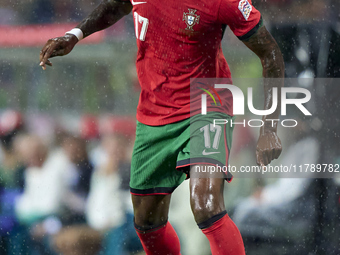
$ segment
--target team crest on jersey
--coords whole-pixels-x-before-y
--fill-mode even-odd
[[[245,20],[249,20],[248,19],[252,10],[252,7],[250,3],[246,0],[240,0],[238,7],[245,19]]]
[[[194,31],[193,28],[194,25],[199,23],[200,16],[194,13],[198,10],[191,9],[188,9],[189,12],[187,13],[184,12],[183,15],[183,22],[184,20],[187,26],[186,30]]]

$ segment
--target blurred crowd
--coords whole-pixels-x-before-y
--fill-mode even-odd
[[[14,0],[6,1],[8,0],[0,0],[0,24],[8,24],[12,25],[19,24],[32,24],[57,23],[76,22],[80,20],[99,4],[100,0],[73,1],[69,0],[56,1],[48,0],[32,0],[28,1]]]
[[[129,189],[130,161],[135,129],[135,118],[106,116],[99,123],[96,117],[86,116],[79,120],[77,132],[73,132],[61,126],[55,126],[50,135],[42,135],[42,125],[39,130],[30,128],[27,119],[17,111],[6,110],[0,116],[0,140],[1,144],[0,171],[0,254],[104,254],[124,254],[130,252],[137,252],[141,250],[141,246],[133,226],[133,215]]]

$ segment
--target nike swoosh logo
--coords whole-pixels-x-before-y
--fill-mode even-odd
[[[131,1],[132,6],[133,5],[137,5],[146,3],[148,2],[135,2],[132,0]]]
[[[204,155],[208,155],[220,153],[221,152],[206,152],[204,149],[202,153]]]

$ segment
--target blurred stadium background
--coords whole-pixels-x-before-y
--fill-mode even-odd
[[[0,255],[27,254],[31,255],[58,254],[112,254],[143,254],[132,224],[132,211],[128,188],[129,163],[134,139],[136,109],[139,93],[139,86],[134,65],[136,49],[132,15],[128,16],[109,29],[97,33],[82,41],[68,56],[52,59],[53,67],[43,71],[38,65],[39,51],[49,38],[63,35],[87,15],[101,1],[39,0],[22,1],[16,0],[0,0]],[[340,254],[340,214],[339,179],[287,179],[278,177],[274,179],[249,178],[235,179],[225,190],[227,210],[241,230],[248,254],[296,254],[303,255]],[[335,78],[340,76],[340,4],[338,0],[253,0],[254,6],[261,11],[266,25],[278,42],[284,55],[287,78]],[[326,163],[340,163],[339,142],[339,104],[340,88],[335,79],[325,88],[313,82],[307,86],[313,93],[313,118],[304,119],[300,116],[299,126],[293,130],[279,130],[285,150],[277,164]],[[186,180],[173,195],[170,218],[180,237],[183,255],[210,255],[209,244],[194,222],[189,206],[188,182]],[[224,52],[234,78],[261,78],[261,62],[227,29],[223,42]],[[235,166],[256,164],[254,154],[258,130],[237,127],[234,134],[231,162]]]

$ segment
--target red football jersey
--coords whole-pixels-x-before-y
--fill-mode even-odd
[[[227,24],[238,38],[242,40],[248,38],[256,32],[261,23],[261,15],[252,5],[249,0],[169,0],[165,1],[157,0],[129,0],[133,6],[133,12],[138,50],[136,64],[138,76],[141,87],[141,92],[137,112],[137,119],[142,123],[155,126],[176,122],[190,117],[190,110],[191,114],[200,113],[200,105],[195,109],[190,109],[190,80],[194,78],[231,78],[230,70],[222,52],[221,45],[224,30]],[[232,101],[227,104],[226,113],[232,116]]]

